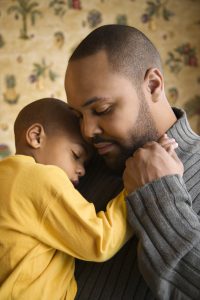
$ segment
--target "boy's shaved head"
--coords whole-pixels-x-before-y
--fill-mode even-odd
[[[98,28],[91,32],[78,46],[73,53],[69,61],[77,60],[95,54],[101,50],[104,50],[106,53],[111,67],[114,71],[122,74],[129,78],[135,85],[139,85],[144,78],[146,71],[150,68],[157,68],[161,71],[162,70],[160,56],[157,50],[150,40],[140,31],[133,27],[122,25],[110,24],[112,25],[105,25]]]
[[[54,98],[42,98],[44,99],[37,100],[29,104],[22,109],[18,115],[14,124],[15,141],[16,149],[20,142],[22,137],[25,136],[26,132],[31,125],[38,123],[42,125],[46,134],[48,135],[52,135],[57,132],[60,131],[70,134],[71,133],[80,135],[79,122],[77,118],[65,102]]]

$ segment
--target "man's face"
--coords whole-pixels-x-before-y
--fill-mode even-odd
[[[123,170],[126,159],[139,147],[151,140],[155,140],[159,137],[142,91],[137,92],[132,83],[129,79],[122,75],[113,71],[109,65],[105,53],[102,51],[96,54],[69,63],[66,75],[66,81],[65,81],[67,97],[69,105],[75,110],[80,119],[81,130],[85,138],[91,142],[110,167],[117,170]]]

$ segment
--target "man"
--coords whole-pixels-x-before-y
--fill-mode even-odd
[[[70,58],[66,73],[65,84],[68,102],[80,119],[80,123],[83,135],[93,144],[99,155],[90,165],[88,171],[88,176],[82,183],[80,190],[88,198],[96,199],[96,209],[103,209],[110,196],[114,196],[122,187],[121,175],[125,167],[125,160],[134,153],[126,162],[126,169],[124,173],[124,184],[130,194],[127,198],[128,219],[136,234],[132,240],[111,260],[103,264],[76,263],[76,276],[78,283],[78,293],[77,300],[96,299],[106,300],[111,299],[200,299],[200,224],[199,220],[200,204],[200,137],[193,133],[187,121],[185,113],[180,110],[171,108],[165,95],[161,63],[158,52],[146,36],[138,30],[129,26],[117,25],[107,25],[96,29],[85,38],[76,49]],[[171,137],[175,138],[179,145],[177,153],[184,165],[184,173],[183,178],[176,174],[182,174],[182,165],[176,156],[171,156],[160,147],[156,142],[165,132]],[[104,203],[98,203],[104,196]]]

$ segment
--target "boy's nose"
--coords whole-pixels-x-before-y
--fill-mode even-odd
[[[83,165],[79,165],[77,169],[77,173],[79,177],[81,177],[85,175],[85,169]]]

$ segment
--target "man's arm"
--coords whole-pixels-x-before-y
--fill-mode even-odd
[[[139,239],[138,246],[138,262],[141,273],[155,295],[159,299],[200,299],[200,227],[199,218],[193,209],[191,196],[188,192],[182,177],[182,165],[176,156],[171,156],[163,149],[159,145],[152,143],[145,148],[138,151],[127,163],[127,167],[124,176],[125,187],[130,191],[137,189],[127,197],[128,217],[130,223]],[[196,183],[199,188],[200,185],[200,177]]]

